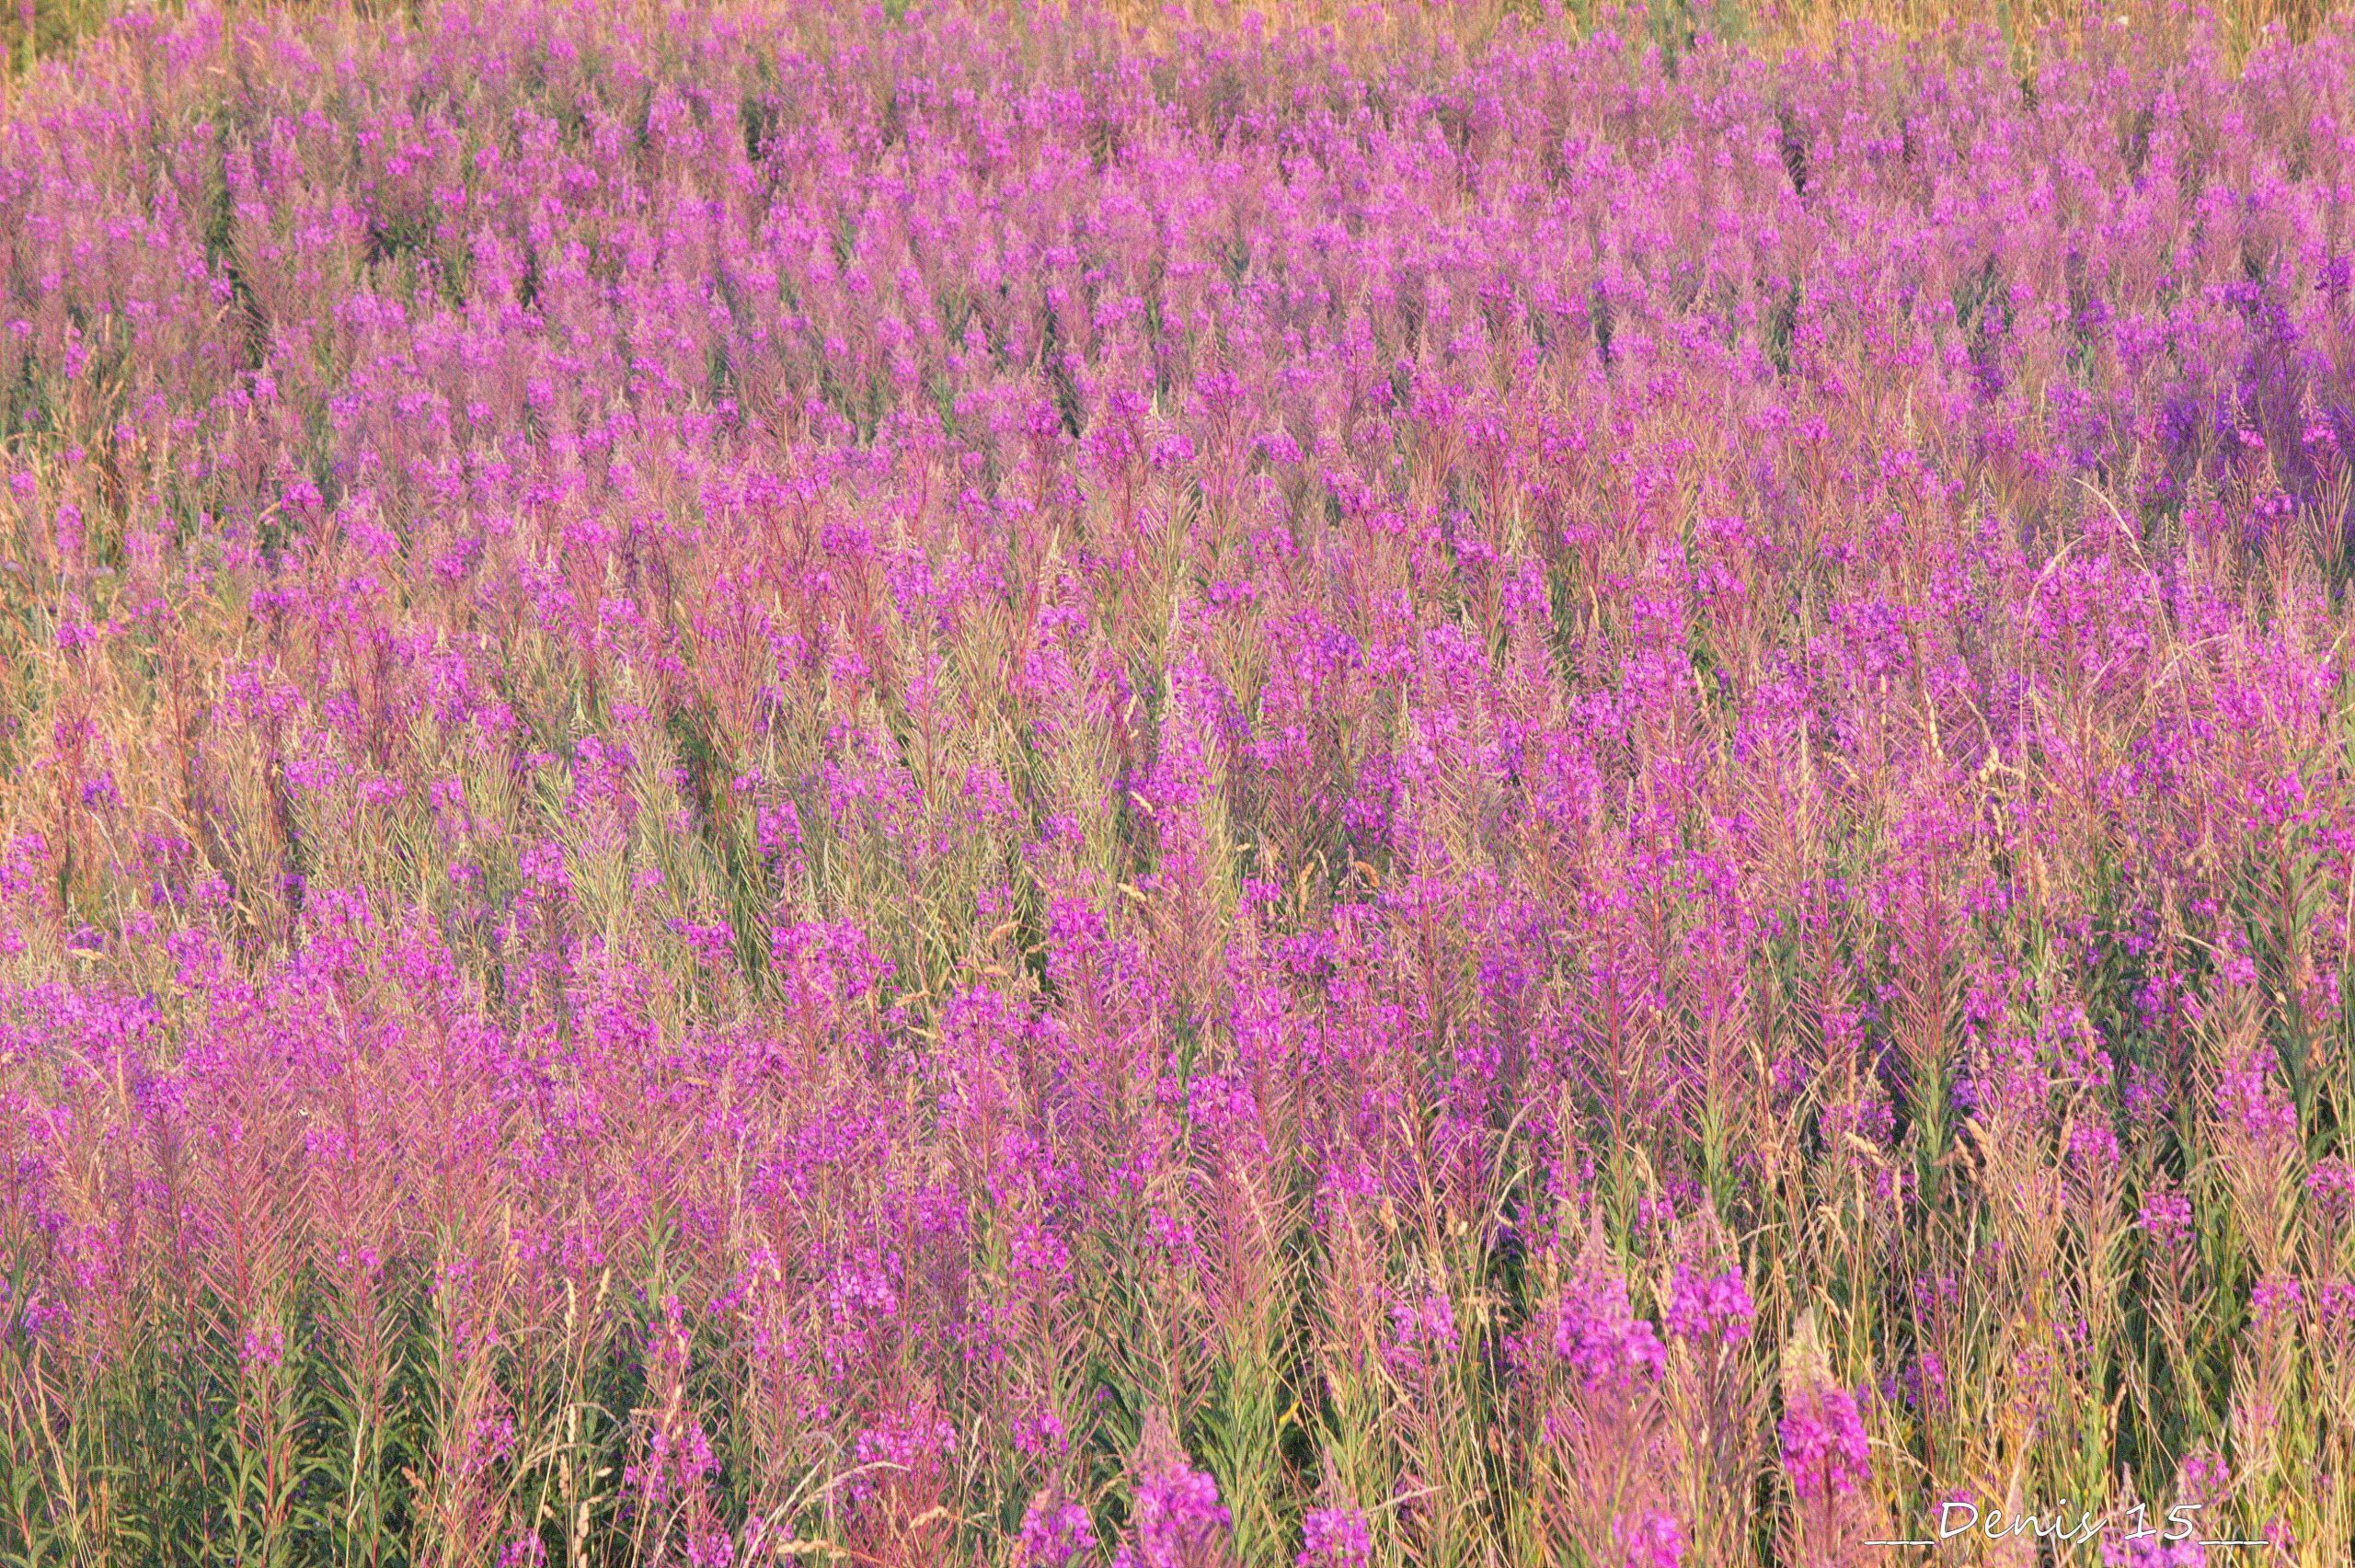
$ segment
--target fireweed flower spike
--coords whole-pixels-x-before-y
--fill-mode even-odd
[[[1135,1478],[1130,1538],[1116,1552],[1114,1562],[1125,1568],[1223,1568],[1234,1561],[1227,1547],[1232,1515],[1220,1499],[1215,1478],[1194,1467],[1178,1447],[1165,1417],[1155,1411],[1146,1416],[1143,1437],[1133,1461]]]
[[[1871,1531],[1865,1527],[1873,1511],[1866,1491],[1873,1476],[1869,1443],[1856,1395],[1835,1380],[1812,1309],[1801,1317],[1784,1351],[1781,1383],[1781,1413],[1776,1428],[1783,1475],[1794,1502],[1789,1546],[1796,1562],[1833,1565],[1859,1560]]]

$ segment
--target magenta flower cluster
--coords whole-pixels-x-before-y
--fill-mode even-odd
[[[1848,1391],[1833,1384],[1807,1389],[1790,1402],[1778,1425],[1783,1466],[1795,1494],[1803,1503],[1820,1503],[1851,1495],[1871,1476],[1868,1441],[1856,1398]]]
[[[1663,1321],[1673,1336],[1704,1344],[1736,1345],[1750,1335],[1757,1314],[1754,1302],[1745,1288],[1739,1266],[1704,1276],[1687,1265],[1679,1264],[1675,1269]]]

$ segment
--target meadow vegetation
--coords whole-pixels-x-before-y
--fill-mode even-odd
[[[2069,1561],[2344,1568],[2355,1555],[2355,962],[2353,31],[2303,14],[1929,17],[1353,8],[1325,13],[464,3],[123,12],[14,64],[0,122],[0,1561],[18,1564],[728,1564],[1850,1568],[1935,1527],[1941,1503],[2198,1518],[2230,1552],[2112,1532]],[[1981,1542],[1948,1558],[2034,1563],[2030,1541]]]

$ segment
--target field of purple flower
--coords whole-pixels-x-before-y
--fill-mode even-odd
[[[1758,51],[1673,16],[1457,17],[1401,4],[1301,26],[1051,9],[462,4],[403,17],[319,8],[132,16],[16,79],[0,116],[0,1552],[7,1565],[1109,1564],[1146,1568],[1850,1568],[1922,1561],[2346,1568],[2355,1548],[2355,30],[2233,50],[2188,13],[2105,23],[2030,54],[1988,29]],[[2075,1548],[1985,1528],[1993,1510],[2107,1526]]]

